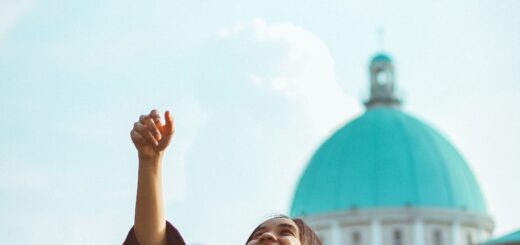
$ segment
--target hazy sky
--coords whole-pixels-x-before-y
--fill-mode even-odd
[[[263,218],[272,213],[287,213],[297,179],[316,147],[340,126],[364,112],[361,103],[368,95],[367,63],[372,55],[382,49],[390,54],[395,62],[400,96],[405,100],[404,110],[427,122],[447,137],[463,154],[480,183],[499,235],[519,228],[520,144],[520,47],[520,0],[457,1],[270,1],[143,1],[132,4],[127,1],[88,1],[0,0],[0,146],[0,244],[120,244],[133,223],[137,173],[137,156],[129,136],[133,122],[153,108],[172,110],[176,125],[175,138],[164,159],[164,182],[167,216],[182,232],[188,243],[211,245],[243,244],[249,233]],[[383,29],[382,48],[378,41],[378,29]]]

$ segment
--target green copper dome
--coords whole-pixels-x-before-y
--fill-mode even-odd
[[[484,243],[486,245],[493,245],[491,244],[500,245],[510,245],[519,244],[520,242],[520,230],[509,234],[502,237],[497,238]]]
[[[382,53],[380,53],[376,55],[372,58],[371,63],[382,62],[386,62],[391,63],[392,61],[390,57],[386,54]]]
[[[442,136],[424,123],[396,108],[384,107],[375,107],[338,130],[319,148],[312,158],[301,178],[294,196],[291,211],[291,216],[299,216],[353,209],[403,207],[448,208],[486,215],[486,207],[478,184],[466,162],[453,146]]]

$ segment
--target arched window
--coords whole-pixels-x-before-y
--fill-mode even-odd
[[[401,231],[399,230],[395,230],[393,234],[393,245],[402,245],[404,244],[403,239],[403,235]]]
[[[443,235],[441,231],[439,230],[435,230],[433,236],[433,244],[436,245],[443,245]]]
[[[361,240],[361,236],[360,232],[356,231],[352,233],[352,245],[360,245],[362,244]]]
[[[387,72],[383,70],[382,70],[378,72],[376,76],[377,83],[380,85],[384,85],[388,83],[389,78]]]

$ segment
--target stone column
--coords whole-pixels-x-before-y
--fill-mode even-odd
[[[382,245],[382,235],[381,222],[379,219],[374,217],[371,221],[371,235],[372,245]]]
[[[424,245],[425,239],[424,233],[424,229],[423,220],[420,218],[416,218],[414,221],[414,240],[413,244],[416,245]]]
[[[342,243],[342,238],[341,229],[340,225],[338,221],[333,221],[331,225],[331,244],[329,245],[341,245]]]
[[[460,224],[459,220],[455,219],[452,224],[451,226],[451,230],[452,236],[451,235],[452,240],[451,244],[454,245],[459,245],[460,237]]]

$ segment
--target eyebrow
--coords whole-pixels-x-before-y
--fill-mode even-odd
[[[285,223],[282,223],[277,225],[278,228],[288,228],[294,230],[292,231],[298,232],[298,228],[294,225]],[[264,226],[260,226],[255,232],[254,230],[253,236],[255,236],[259,233],[263,232],[268,229]]]
[[[282,223],[278,225],[278,227],[287,228],[291,228],[295,230],[297,230],[297,227],[291,224]]]
[[[255,236],[260,232],[262,232],[267,229],[263,226],[262,226],[260,227],[254,231],[253,236]]]

